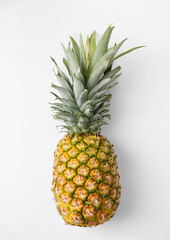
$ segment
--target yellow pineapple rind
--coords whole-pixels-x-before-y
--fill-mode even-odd
[[[113,147],[106,138],[101,135],[89,133],[90,134],[72,135],[73,136],[67,135],[60,141],[54,154],[55,160],[53,169],[53,182],[52,189],[58,210],[61,215],[67,224],[78,226],[90,227],[102,224],[110,219],[115,213],[118,207],[120,201],[121,187],[119,181],[120,176],[118,172],[118,168],[116,159],[117,157],[114,152]]]

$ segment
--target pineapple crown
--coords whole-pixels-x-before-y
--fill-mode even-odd
[[[54,112],[53,117],[58,120],[62,120],[64,124],[59,126],[66,132],[70,134],[77,133],[75,134],[90,133],[94,132],[100,134],[102,125],[108,124],[106,118],[111,119],[111,115],[109,113],[110,100],[112,96],[110,90],[119,82],[116,82],[117,78],[121,75],[120,71],[122,67],[118,66],[113,69],[112,67],[115,60],[124,55],[144,46],[139,46],[128,50],[118,55],[117,54],[119,49],[127,39],[127,38],[110,48],[107,47],[114,27],[110,25],[103,34],[97,45],[96,44],[96,32],[94,31],[91,36],[87,36],[86,43],[84,47],[82,36],[80,33],[79,44],[71,37],[67,50],[62,43],[62,45],[66,58],[63,58],[63,62],[68,72],[69,77],[61,70],[55,60],[51,57],[52,60],[56,66],[57,72],[54,71],[58,81],[59,85],[52,84],[51,87],[58,92],[51,92],[55,97],[55,102],[50,104],[53,112]]]

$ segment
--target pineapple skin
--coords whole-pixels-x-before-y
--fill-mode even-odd
[[[94,133],[88,133],[86,134],[77,134],[67,135],[63,137],[57,146],[54,156],[55,158],[53,170],[53,177],[52,190],[54,194],[54,198],[59,212],[67,224],[78,226],[87,227],[97,226],[97,225],[102,224],[110,219],[115,213],[119,205],[121,192],[121,186],[119,182],[120,176],[118,172],[117,157],[114,152],[113,147],[107,139],[101,135]]]

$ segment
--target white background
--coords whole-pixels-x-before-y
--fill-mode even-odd
[[[88,0],[84,1],[76,0],[49,0],[45,1],[27,0],[0,0],[0,115],[1,156],[0,161],[0,240],[52,240],[57,239],[64,240],[68,239],[121,240],[170,240],[170,112],[170,35],[169,31],[170,15],[170,1],[166,0],[122,0],[116,1],[112,0]],[[113,32],[111,43],[119,42],[128,36],[128,41],[122,46],[122,51],[138,45],[146,45],[147,48],[140,49],[118,60],[115,65],[121,64],[123,73],[119,80],[119,85],[112,90],[113,95],[111,111],[112,115],[110,126],[103,128],[103,133],[114,145],[118,156],[119,170],[121,175],[122,195],[120,207],[114,217],[108,222],[100,226],[92,228],[82,228],[65,225],[62,219],[57,212],[51,190],[53,155],[56,145],[63,134],[58,134],[55,127],[57,123],[52,119],[48,102],[52,100],[50,93],[50,83],[55,80],[52,69],[54,67],[49,56],[53,56],[61,66],[63,54],[60,41],[67,45],[70,34],[77,39],[80,31],[85,41],[85,36],[96,29],[98,38],[111,22],[117,27]]]

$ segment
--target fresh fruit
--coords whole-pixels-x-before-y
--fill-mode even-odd
[[[107,47],[114,27],[109,26],[96,46],[96,35],[94,31],[89,38],[87,37],[86,45],[83,44],[82,36],[80,34],[80,42],[79,46],[72,37],[67,49],[63,46],[66,57],[63,62],[68,72],[69,77],[61,70],[53,58],[52,59],[57,69],[56,76],[60,85],[51,84],[53,89],[57,90],[57,94],[52,92],[55,97],[56,102],[51,104],[54,112],[54,118],[63,121],[61,128],[67,132],[67,133],[59,143],[54,154],[55,159],[54,164],[52,189],[59,213],[61,214],[67,224],[88,227],[95,226],[103,223],[111,218],[117,210],[119,203],[121,191],[117,162],[115,153],[113,147],[107,139],[101,135],[101,129],[102,125],[107,124],[106,118],[110,119],[109,108],[109,103],[112,95],[109,91],[117,84],[116,80],[120,75],[120,65],[112,69],[113,62],[118,58],[140,47],[136,47],[117,55],[119,49],[126,39],[110,48]]]

